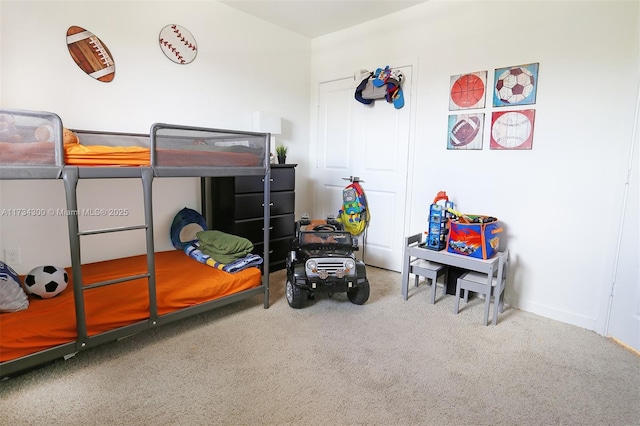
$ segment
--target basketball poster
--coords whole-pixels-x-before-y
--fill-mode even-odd
[[[490,149],[495,150],[531,150],[532,146],[535,116],[535,109],[527,109],[525,110],[501,111],[495,111],[492,113],[491,126]]]
[[[486,85],[487,75],[487,71],[482,71],[450,76],[450,89],[449,110],[453,111],[457,110],[479,108],[485,108],[485,102]]]
[[[449,115],[448,120],[448,130],[447,149],[462,150],[481,150],[483,147],[483,135],[484,113],[467,114]]]
[[[522,65],[495,69],[495,81],[493,93],[493,107],[536,104],[537,87],[539,63],[533,63]]]

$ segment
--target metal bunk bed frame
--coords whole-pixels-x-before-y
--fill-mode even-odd
[[[68,212],[78,212],[77,185],[80,179],[141,178],[143,190],[144,216],[145,223],[141,225],[80,231],[77,214],[67,214],[73,281],[77,335],[75,341],[60,345],[13,360],[0,363],[0,379],[60,358],[68,359],[80,351],[141,332],[148,329],[195,315],[262,293],[264,309],[269,308],[269,238],[270,216],[270,169],[269,152],[270,134],[184,126],[159,123],[153,124],[150,131],[151,155],[151,166],[131,167],[65,166],[62,142],[63,125],[60,117],[53,113],[32,111],[3,109],[0,113],[37,117],[45,115],[50,118],[58,143],[55,144],[55,165],[18,167],[12,166],[0,166],[0,179],[6,180],[25,179],[63,179]],[[240,176],[246,175],[263,176],[264,188],[264,248],[261,286],[168,313],[160,316],[157,311],[155,264],[155,250],[153,233],[152,185],[154,177],[197,177]],[[157,133],[163,130],[219,132],[229,135],[265,137],[264,163],[262,167],[185,167],[155,166]],[[147,257],[147,272],[139,275],[125,276],[112,280],[83,285],[80,241],[82,236],[136,230],[145,229]],[[142,278],[148,279],[149,318],[141,321],[92,336],[87,335],[86,316],[83,292],[92,288],[120,283]]]

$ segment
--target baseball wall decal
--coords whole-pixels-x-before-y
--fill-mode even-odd
[[[107,47],[97,36],[81,27],[76,26],[72,26],[67,30],[66,37],[67,47],[72,58],[77,65],[81,69],[88,75],[102,82],[111,82],[115,76],[115,64],[111,54]]]
[[[187,64],[192,62],[195,58],[197,54],[197,46],[194,36],[185,28],[176,24],[172,24],[164,27],[161,31],[159,37],[159,44],[161,49],[167,58],[176,63],[181,64]]]

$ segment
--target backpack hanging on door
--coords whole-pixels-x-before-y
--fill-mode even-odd
[[[350,232],[353,236],[357,236],[363,233],[369,223],[370,217],[369,211],[367,207],[366,198],[364,192],[358,182],[354,181],[343,189],[343,202],[342,209],[339,210],[337,220],[342,223],[346,231]]]
[[[383,68],[379,68],[374,72],[369,72],[361,69],[360,82],[355,91],[355,99],[360,102],[366,105],[371,105],[376,99],[385,99],[388,103],[392,103],[397,110],[404,106],[404,97],[402,89],[402,83],[404,76],[400,70],[390,68],[388,65]]]

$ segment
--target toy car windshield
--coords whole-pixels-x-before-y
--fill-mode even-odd
[[[325,231],[319,232],[314,231],[310,232],[301,232],[300,237],[300,245],[310,249],[319,248],[343,249],[347,250],[352,248],[352,238],[350,232],[338,231]]]

